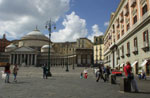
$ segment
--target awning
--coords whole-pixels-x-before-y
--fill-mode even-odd
[[[119,64],[114,67],[119,67],[120,64]]]
[[[123,63],[119,66],[122,67],[123,67],[124,63]]]
[[[147,60],[143,60],[145,61],[141,64],[141,68],[142,67],[146,65],[148,61]]]
[[[136,61],[130,66],[132,67],[138,63],[138,61]]]

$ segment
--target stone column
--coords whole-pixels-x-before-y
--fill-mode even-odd
[[[12,61],[11,63],[12,58],[12,54],[10,54],[9,64],[10,63],[11,65]]]
[[[33,65],[33,54],[31,54],[31,65]]]
[[[17,53],[16,55],[16,59],[17,57],[16,64],[19,64],[19,58]]]
[[[31,65],[29,63],[29,58],[30,60],[29,55],[28,53],[27,56],[27,66]]]
[[[22,54],[20,54],[20,65],[22,65]]]
[[[15,54],[11,54],[13,55],[13,64],[15,64]]]
[[[34,63],[36,67],[37,65],[37,55],[35,53],[35,58],[34,59],[35,63]]]

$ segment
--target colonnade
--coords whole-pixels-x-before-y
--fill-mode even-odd
[[[34,66],[32,65],[36,66],[37,62],[37,55],[35,54],[10,54],[10,62],[9,60],[10,64],[11,64],[15,65],[13,64],[22,65],[24,62],[25,65],[30,66]]]

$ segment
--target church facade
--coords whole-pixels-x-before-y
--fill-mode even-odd
[[[0,54],[0,58],[3,58],[3,59],[0,60],[0,62],[8,62],[13,65],[16,64],[20,66],[41,66],[48,63],[48,59],[49,43],[49,38],[47,37],[36,28],[36,29],[30,32],[24,36],[19,40],[15,40],[10,43],[5,49],[5,52],[1,52]],[[66,64],[71,65],[89,66],[93,64],[93,52],[89,53],[88,58],[87,57],[83,58],[80,58],[80,60],[88,61],[89,62],[79,62],[79,60],[77,57],[76,50],[78,50],[78,56],[79,55],[82,57],[87,56],[88,53],[86,53],[86,55],[81,52],[79,52],[79,50],[83,49],[85,50],[92,51],[93,43],[89,40],[87,38],[81,38],[76,41],[78,42],[66,42],[54,43],[50,41],[50,65],[53,66],[65,66]],[[84,43],[77,43],[79,42],[83,40],[84,39]],[[84,47],[78,47],[82,45]],[[4,56],[5,57],[7,58],[4,59]],[[87,59],[89,60],[84,60]],[[78,61],[79,63],[78,65]],[[85,56],[82,56],[83,55]]]

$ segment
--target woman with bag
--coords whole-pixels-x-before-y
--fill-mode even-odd
[[[9,81],[10,69],[10,64],[8,62],[6,66],[5,65],[5,70],[4,71],[6,75],[5,82],[6,83],[11,83]]]
[[[130,62],[126,62],[126,66],[124,68],[125,75],[129,80],[132,86],[132,88],[136,91],[134,92],[139,92],[136,81],[132,72],[132,68]]]

